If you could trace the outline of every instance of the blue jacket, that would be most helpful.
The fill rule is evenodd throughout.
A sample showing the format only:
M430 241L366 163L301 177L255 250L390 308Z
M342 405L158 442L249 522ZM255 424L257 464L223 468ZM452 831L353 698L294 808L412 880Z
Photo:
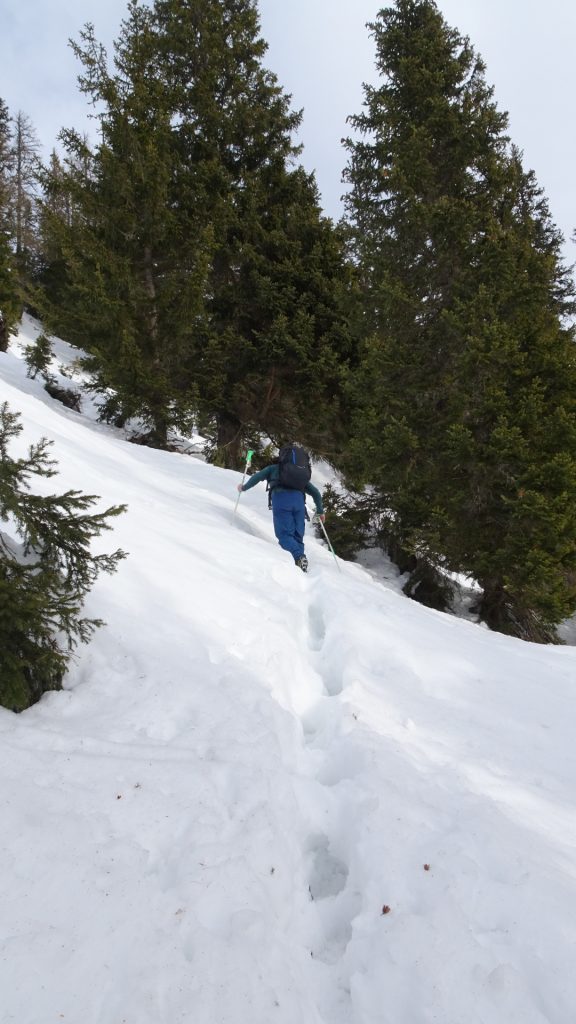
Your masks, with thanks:
M280 487L278 483L279 475L279 466L276 464L272 464L253 474L244 485L242 490L245 491L253 487L260 482L268 480L270 488L279 491L285 491L290 489ZM308 482L305 489L305 493L311 496L314 501L317 513L321 515L323 511L322 497L320 491L310 482Z

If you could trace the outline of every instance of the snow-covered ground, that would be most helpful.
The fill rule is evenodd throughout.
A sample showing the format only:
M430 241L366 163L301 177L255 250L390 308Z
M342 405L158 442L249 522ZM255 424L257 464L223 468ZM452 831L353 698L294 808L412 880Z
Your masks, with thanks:
M99 541L102 551L122 547L130 553L115 576L100 578L85 609L108 623L74 659L63 693L51 694L19 717L0 709L0 1024L502 1024L571 1024L576 1018L576 746L574 742L576 648L529 645L417 605L402 596L395 575L340 562L312 537L306 540L311 572L302 575L275 543L263 487L244 494L234 515L238 476L192 458L129 445L119 432L95 423L90 402L80 414L67 410L27 378L17 343L0 358L0 398L22 414L23 432L13 452L44 436L52 439L60 475L33 484L44 492L74 488L103 496L101 506L127 502L129 509ZM37 328L27 320L20 338L29 340Z

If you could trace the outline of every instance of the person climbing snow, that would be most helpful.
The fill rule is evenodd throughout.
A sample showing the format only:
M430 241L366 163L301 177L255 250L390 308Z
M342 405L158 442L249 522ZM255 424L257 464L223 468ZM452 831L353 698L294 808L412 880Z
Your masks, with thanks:
M278 457L263 469L250 476L246 483L238 485L238 491L243 492L266 480L271 494L271 504L275 534L280 546L291 554L296 565L305 573L309 567L304 547L305 520L306 516L305 495L310 495L314 501L317 515L324 522L324 513L321 493L311 482L311 467L308 453L298 445L286 445L280 448Z

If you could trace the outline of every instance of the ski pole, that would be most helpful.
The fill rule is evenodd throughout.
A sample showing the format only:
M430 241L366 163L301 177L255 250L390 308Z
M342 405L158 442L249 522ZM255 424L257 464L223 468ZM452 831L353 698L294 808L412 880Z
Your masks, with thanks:
M254 450L248 450L246 457L246 462L242 479L242 487L246 477L247 472L251 465L253 455L255 454ZM234 513L236 513L241 494L239 490L234 510Z
M337 560L336 555L333 548L324 525L322 518L318 516L321 527L330 550L334 558L338 571L342 571Z

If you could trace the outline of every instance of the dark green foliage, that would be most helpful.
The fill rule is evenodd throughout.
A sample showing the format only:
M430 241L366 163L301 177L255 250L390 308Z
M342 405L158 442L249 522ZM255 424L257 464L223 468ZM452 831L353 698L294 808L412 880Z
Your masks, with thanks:
M353 495L339 492L329 484L323 490L323 504L326 515L325 526L331 542L340 557L349 560L354 560L360 550L373 545L375 529L374 516L375 511L373 499L369 496ZM316 535L321 539L325 539L321 526L316 526Z
M193 372L198 390L198 411L202 420L213 423L215 462L240 468L245 441L255 434L297 436L310 447L327 449L338 415L341 368L349 347L343 313L343 298L348 276L344 263L343 243L329 220L321 216L314 178L291 166L298 152L292 137L302 120L263 61L267 47L261 36L255 0L223 4L217 0L155 0L153 15L158 35L159 64L171 90L178 128L177 140L187 172L188 195L198 194L198 180L211 182L205 197L204 215L213 228L214 247L208 273L204 319L195 338Z
M16 324L19 312L18 290L14 273L12 255L6 236L0 230L0 352L7 352L10 334Z
M108 520L125 510L125 506L114 506L101 513L87 513L98 498L75 491L43 496L30 493L29 482L30 475L55 476L54 463L48 456L49 441L43 440L30 448L27 457L14 459L8 452L9 443L22 431L16 416L5 403L0 408L0 520L6 524L5 531L0 533L0 704L13 711L20 711L37 701L43 692L60 688L71 652L78 642L87 642L100 621L83 618L81 614L84 599L100 572L113 573L124 553L119 550L112 554L91 555L90 541L111 526Z
M309 448L326 451L338 412L341 367L349 348L343 313L343 298L347 282L342 241L329 220L321 215L315 179L291 165L298 152L292 138L302 115L290 111L290 97L284 94L275 76L262 65L266 46L260 36L255 0L238 0L233 4L202 0L182 4L180 0L157 0L155 7L164 60L168 63L181 122L179 139L191 170L208 165L216 187L210 197L215 246L209 274L206 333L199 341L195 369L202 417L214 419L218 463L240 467L243 442L254 433L299 437Z
M27 376L35 379L38 374L45 378L48 374L48 369L51 361L52 353L50 340L43 331L37 337L35 341L31 344L26 346L24 350L25 360L28 368L27 372Z
M454 587L447 576L427 559L403 548L400 540L396 522L382 506L377 494L370 491L366 493L339 493L330 484L323 491L323 502L326 513L326 527L330 540L340 557L353 561L362 549L377 547L385 551L401 572L410 574L402 589L406 595L424 605L442 611L450 610L453 603ZM325 539L321 526L316 526L316 534L319 539Z
M65 132L66 167L56 165L46 174L42 226L51 261L45 275L45 316L51 329L89 351L95 386L106 396L104 416L140 416L150 425L152 443L164 445L170 425L184 429L192 411L211 427L219 464L240 465L242 445L251 433L284 431L325 452L338 419L342 370L349 348L343 306L348 280L342 239L321 212L314 179L292 164L299 151L291 139L301 120L273 76L261 63L265 52L254 0L223 4L218 0L158 0L147 9L132 3L117 46L113 73L89 25L75 50L83 65L82 89L101 106L102 143L93 153L75 133Z
M66 151L65 167L44 175L43 231L50 242L54 262L66 270L54 294L47 285L43 312L51 328L89 352L88 365L95 375L91 385L105 396L103 418L140 416L148 426L152 444L165 447L170 426L187 429L195 392L190 370L190 353L202 319L207 267L212 247L212 230L200 215L206 200L202 189L184 196L182 180L188 176L177 148L166 82L158 72L150 12L132 2L116 48L114 72L108 71L106 54L96 41L91 25L82 34L82 45L73 47L84 68L81 87L94 103L104 106L100 119L102 141L93 153L79 134L67 130L62 136Z
M395 6L381 11L373 27L382 85L366 89L366 112L352 121L363 137L348 143L350 192L348 204L367 313L362 363L351 390L356 412L354 440L349 453L349 471L356 483L373 483L403 545L431 564L473 576L484 590L480 614L491 626L528 639L549 640L554 625L576 608L576 365L573 333L568 325L573 309L573 286L560 258L561 240L532 174L524 172L519 154L507 144L506 115L499 113L484 79L484 67L467 40L448 27L432 0L397 0Z
M57 382L56 377L49 371L52 355L51 340L42 332L33 343L25 347L24 352L28 368L27 375L33 379L40 373L44 381L44 387L48 394L59 401L67 407L79 411L81 407L81 397L80 392L72 388L61 387Z
M31 296L33 301L39 305L39 312L44 315L51 309L65 309L68 294L68 276L65 257L62 247L63 239L74 223L80 218L78 210L74 207L71 192L68 187L67 178L68 173L57 153L53 151L50 156L48 167L39 173L39 178L42 189L42 197L38 205L39 257Z
M343 309L344 285L343 248L330 223L320 216L315 186L303 172L278 171L270 180L264 171L262 184L253 186L254 205L222 259L237 264L236 277L219 281L214 291L207 348L197 365L202 409L216 412L219 448L229 449L230 457L222 464L237 465L241 441L259 431L274 437L294 435L315 452L331 453L332 437L339 418L342 367L350 349Z
M11 119L6 105L0 97L0 352L6 352L10 334L16 324L21 312L20 293L11 243L12 236L11 225L11 216L12 172L13 156L11 146Z

